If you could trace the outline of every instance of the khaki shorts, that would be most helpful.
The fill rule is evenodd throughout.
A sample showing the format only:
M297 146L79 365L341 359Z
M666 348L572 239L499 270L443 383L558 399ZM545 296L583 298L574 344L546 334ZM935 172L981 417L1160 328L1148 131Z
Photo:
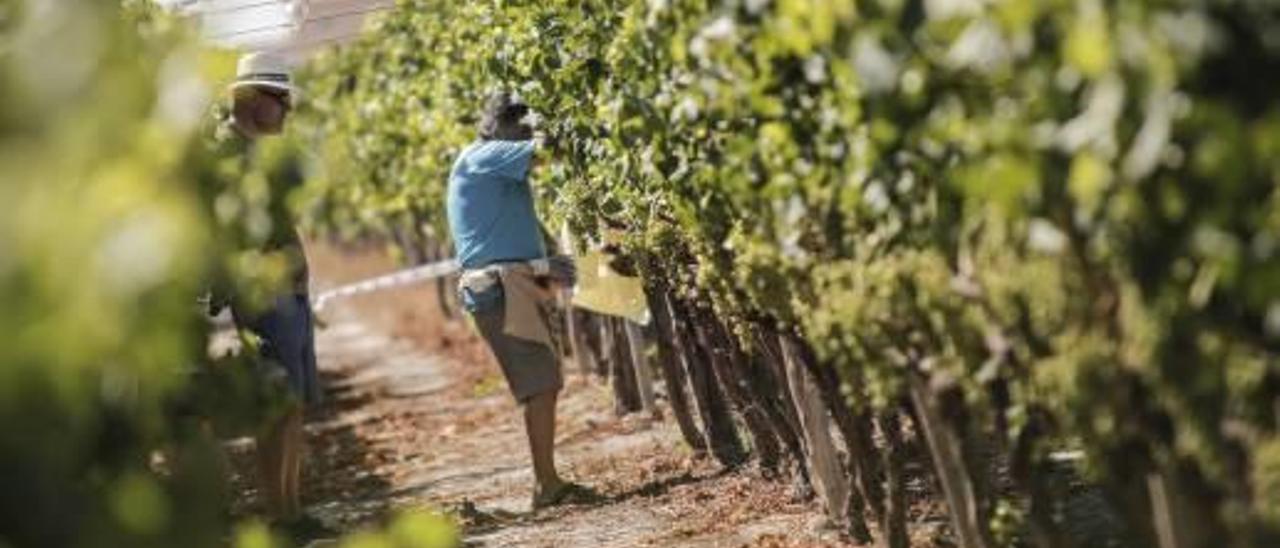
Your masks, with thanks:
M539 394L559 391L563 386L559 360L552 349L544 344L511 336L504 332L505 304L500 281L477 295L463 295L462 299L478 330L488 344L500 365L511 392L517 401L522 403Z

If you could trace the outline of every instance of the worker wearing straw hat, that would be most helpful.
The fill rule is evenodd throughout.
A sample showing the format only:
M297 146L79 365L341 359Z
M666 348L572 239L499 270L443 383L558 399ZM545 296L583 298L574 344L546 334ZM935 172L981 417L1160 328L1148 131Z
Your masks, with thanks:
M280 134L287 115L292 106L296 91L291 80L291 72L287 64L280 58L270 53L256 52L243 55L238 63L236 79L228 86L233 98L232 126L244 137L251 140L262 136Z
M218 152L223 159L240 168L236 172L239 177L263 177L270 189L270 202L264 207L271 226L266 237L249 242L264 256L283 258L289 269L288 283L265 302L254 302L242 295L223 295L217 301L231 306L237 326L254 335L269 378L284 382L290 395L284 409L274 411L256 439L261 491L269 512L279 525L297 536L326 536L324 526L302 512L299 487L304 446L303 409L319 400L321 394L317 375L312 316L308 294L309 275L305 253L284 198L304 180L297 155L270 153L264 138L280 134L296 96L288 65L269 53L250 53L239 59L236 80L229 85L230 112L218 136Z

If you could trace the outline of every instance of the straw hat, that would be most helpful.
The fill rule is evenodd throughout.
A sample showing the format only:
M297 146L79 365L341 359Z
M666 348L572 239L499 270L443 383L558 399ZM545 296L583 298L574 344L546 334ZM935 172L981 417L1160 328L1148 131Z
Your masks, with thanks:
M228 87L232 91L245 87L263 87L287 92L292 99L296 94L296 89L292 84L291 71L287 63L281 58L266 52L253 52L244 55L238 60L236 80Z

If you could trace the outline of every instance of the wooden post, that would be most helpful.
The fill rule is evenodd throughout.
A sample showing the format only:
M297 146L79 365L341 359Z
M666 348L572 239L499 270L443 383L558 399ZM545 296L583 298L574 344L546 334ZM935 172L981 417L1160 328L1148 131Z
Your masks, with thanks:
M856 487L850 489L850 499L849 511L851 516L860 516L865 508L869 508L879 520L884 518L884 494L881 482L881 466L871 434L872 427L870 414L866 412L855 413L847 403L842 392L841 381L836 371L828 364L819 363L810 346L794 332L782 333L779 339L782 347L796 358L812 376L816 383L821 397L844 440L849 458L847 463L850 477L855 479ZM860 387L856 384L850 386L856 396L861 394Z
M852 536L861 543L870 542L871 537L864 520L849 511L851 487L831 437L831 420L819 389L815 381L795 354L793 345L783 344L782 353L790 392L805 440L806 459L811 479L825 506L828 517L837 523L847 522Z
M784 353L789 388L801 425L805 441L807 463L816 489L820 495L829 517L838 522L844 514L849 486L842 469L837 452L830 435L830 419L823 405L815 383L789 353Z
M602 333L606 335L610 349L609 355L611 368L610 372L615 396L615 410L619 416L642 410L639 394L636 389L636 379L631 358L631 352L624 325L625 319L607 316L602 318L603 329Z
M592 349L594 374L601 379L607 379L609 374L609 363L610 357L609 350L606 346L603 336L602 324L604 323L604 318L598 314L587 312L582 315L582 331L587 344Z
M586 324L585 317L586 311L575 309L572 305L567 303L565 307L569 342L573 356L579 372L585 379L590 379L593 372L596 368L596 355L585 333Z
M774 330L757 325L753 334L762 354L763 364L776 381L778 404L777 409L782 415L781 419L786 422L794 439L790 442L798 445L791 450L796 454L797 462L803 463L806 459L803 447L803 427L800 421L789 385L787 369L785 359L782 354L780 339Z
M1146 478L1151 501L1152 521L1160 548L1186 548L1198 546L1213 546L1216 539L1228 538L1228 532L1217 526L1219 522L1212 517L1216 504L1215 497L1203 495L1204 489L1196 489L1194 483L1199 477L1179 474L1176 468L1172 470L1163 470L1150 472Z
M656 403L653 388L652 370L645 349L645 337L643 329L638 323L623 319L631 357L631 361L635 375L636 387L643 410L654 418L661 418Z
M461 309L457 294L457 276L443 276L436 279L434 283L436 291L437 306L445 320L456 320ZM452 256L449 244L445 242L428 239L424 236L424 262L436 261Z
M987 548L984 525L979 517L980 511L976 493L965 462L961 441L954 431L946 427L945 420L933 393L920 373L912 371L908 373L908 387L920 428L928 444L934 465L947 500L954 528L962 548Z
M797 495L806 498L817 496L811 475L804 431L791 390L785 358L782 353L779 334L773 329L757 324L753 334L756 340L756 344L761 350L763 362L776 381L778 402L777 409L782 415L792 439L785 439L796 465L796 475L793 486Z
M612 329L607 317L601 316L594 317L593 329L596 333L598 342L600 360L597 365L597 374L603 379L610 379L614 373L616 367L613 363L615 360L616 352L614 351L615 343Z

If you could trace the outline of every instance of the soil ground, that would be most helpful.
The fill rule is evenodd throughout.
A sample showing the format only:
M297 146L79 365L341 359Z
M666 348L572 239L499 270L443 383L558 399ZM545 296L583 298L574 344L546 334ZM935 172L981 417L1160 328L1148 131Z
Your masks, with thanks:
M609 389L600 379L582 377L566 366L567 386L560 400L557 438L558 464L564 476L599 489L608 499L599 505L529 512L532 481L520 410L508 394L491 355L463 320L446 318L437 303L435 285L426 284L337 301L322 313L323 328L316 330L319 363L327 400L311 412L306 429L310 453L303 485L308 512L343 532L375 524L400 508L427 507L453 511L461 520L467 546L751 546L755 547L850 546L828 528L816 501L801 498L788 480L767 479L749 466L729 473L707 458L693 455L681 440L674 422L633 415L615 417ZM310 249L316 291L396 268L392 260L376 249L339 249L317 244ZM252 444L243 440L230 443L239 515L258 513L259 502L252 482ZM941 519L933 508L913 508L913 534L933 528Z

